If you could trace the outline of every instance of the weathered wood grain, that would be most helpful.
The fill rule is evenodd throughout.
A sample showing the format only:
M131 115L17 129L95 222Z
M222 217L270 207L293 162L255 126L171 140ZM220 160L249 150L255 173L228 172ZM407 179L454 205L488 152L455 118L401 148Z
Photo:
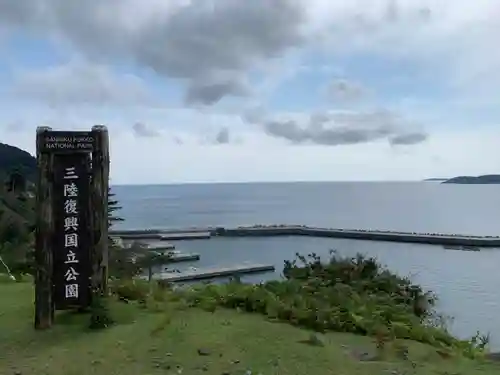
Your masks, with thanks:
M92 275L91 281L93 294L93 298L98 298L107 295L108 263L108 201L109 167L110 162L109 157L109 137L107 127L100 125L96 125L91 129L96 139L94 151L92 153L91 190L92 225L92 244L91 253Z
M48 153L42 153L42 144L45 132L52 129L49 127L38 127L36 140L37 152L38 176L37 186L36 205L35 260L35 316L34 323L35 329L49 329L52 325L54 316L53 293L53 265L52 242L54 232L53 209L53 189L52 185L54 156Z

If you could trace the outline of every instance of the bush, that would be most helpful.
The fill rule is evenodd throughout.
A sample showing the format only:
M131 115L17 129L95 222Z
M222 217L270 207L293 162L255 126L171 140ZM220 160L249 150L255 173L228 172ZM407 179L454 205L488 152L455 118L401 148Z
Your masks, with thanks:
M285 261L283 273L286 280L268 282L257 285L250 285L234 282L227 284L193 288L186 296L192 305L207 305L214 302L219 306L229 308L237 308L266 315L270 318L287 322L321 332L330 331L348 332L357 334L377 336L382 332L392 339L411 339L439 347L470 348L470 343L457 340L446 330L427 323L434 314L433 307L437 299L433 294L412 283L409 279L400 277L383 268L374 258L366 258L361 255L351 258L343 258L332 252L330 261L323 264L317 255L311 254L305 257L298 254L294 261ZM472 352L467 348L467 355Z
M149 293L149 285L142 280L128 279L122 280L114 280L110 281L109 286L111 292L122 300L127 301L138 301L145 300Z
M347 332L391 339L409 339L429 344L439 348L446 347L473 356L485 349L486 340L478 336L471 341L459 341L440 325L430 323L434 314L433 309L436 299L432 293L424 291L420 286L411 283L410 279L400 277L381 267L374 258L366 258L360 255L353 258L340 258L333 252L330 261L324 264L314 253L305 257L298 255L295 261L285 261L284 272L284 279L254 285L241 283L237 280L225 284L197 285L168 291L169 297L180 299L188 306L202 308L209 311L213 311L220 307L240 310L265 315L268 319L283 321L320 332L332 331ZM149 298L155 293L162 293L157 287L151 289L144 283L122 284L115 292L130 299Z

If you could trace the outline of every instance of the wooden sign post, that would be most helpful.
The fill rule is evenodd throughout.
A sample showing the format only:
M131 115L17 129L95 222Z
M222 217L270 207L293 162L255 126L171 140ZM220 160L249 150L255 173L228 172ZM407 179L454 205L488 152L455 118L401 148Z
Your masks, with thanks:
M36 217L35 261L36 265L35 284L35 329L49 329L53 323L55 310L82 309L89 307L92 301L106 295L108 237L107 218L107 210L109 163L108 131L105 126L94 126L90 132L72 131L55 131L47 127L38 127L37 132L37 155L38 171Z

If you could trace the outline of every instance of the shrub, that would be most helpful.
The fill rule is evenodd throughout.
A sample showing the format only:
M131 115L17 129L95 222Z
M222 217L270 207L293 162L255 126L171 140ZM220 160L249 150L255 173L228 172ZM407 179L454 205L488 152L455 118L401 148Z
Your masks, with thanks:
M226 284L204 286L198 285L182 291L183 298L192 306L214 309L218 306L263 314L270 319L283 321L320 332L331 331L347 332L378 337L382 332L392 339L411 339L439 347L450 347L457 348L469 355L476 350L485 348L471 342L457 340L445 329L428 324L429 319L434 313L432 308L437 298L431 293L414 284L407 278L400 277L383 268L374 258L368 258L358 255L354 258L340 258L332 251L330 262L322 263L317 255L311 254L306 257L298 255L295 261L285 261L284 272L285 279L253 285L233 281Z
M268 319L283 321L319 332L335 331L395 339L409 339L429 344L439 348L447 347L473 357L486 348L487 338L478 336L469 341L462 341L455 338L443 327L433 322L434 313L433 309L436 299L433 294L412 283L408 278L399 277L380 266L374 258L366 258L360 255L353 258L340 258L332 251L330 262L324 263L313 253L305 257L298 255L295 261L285 261L283 280L276 280L258 284L246 284L236 280L223 284L197 284L182 288L170 289L159 288L155 284L136 281L121 282L114 290L117 295L128 300L165 300L168 306L173 300L182 301L185 306L202 308L208 311L213 311L220 307L240 310L265 315ZM154 304L156 311L159 304Z
M111 293L115 294L119 299L127 301L141 301L146 299L149 293L149 284L141 280L127 279L122 280L114 280L110 281L109 286Z

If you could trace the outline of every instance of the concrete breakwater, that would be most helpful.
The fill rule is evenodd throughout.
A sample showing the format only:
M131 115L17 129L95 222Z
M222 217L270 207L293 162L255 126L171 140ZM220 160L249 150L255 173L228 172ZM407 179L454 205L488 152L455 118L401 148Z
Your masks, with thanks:
M156 229L111 231L111 235L129 239L154 239L163 240L196 239L207 239L212 236L231 237L247 237L252 236L256 237L269 236L309 236L354 239L360 240L383 241L445 245L484 247L500 247L500 236L472 236L452 234L407 232L391 231L311 227L299 225L258 225L254 226L243 226L234 228L216 227L160 230Z

